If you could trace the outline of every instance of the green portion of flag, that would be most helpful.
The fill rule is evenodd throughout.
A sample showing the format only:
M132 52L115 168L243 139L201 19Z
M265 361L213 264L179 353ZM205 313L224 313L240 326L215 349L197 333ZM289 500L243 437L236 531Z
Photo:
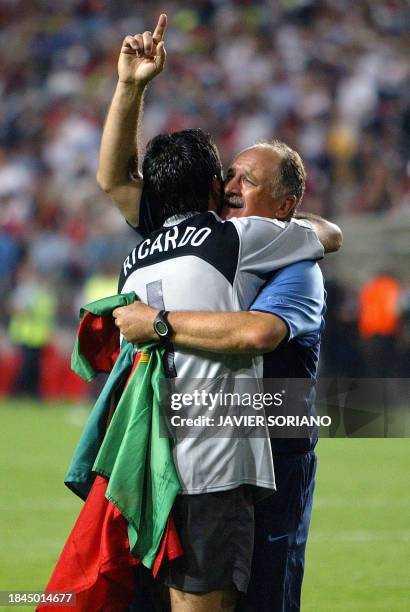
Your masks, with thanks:
M123 385L132 367L135 356L135 351L132 343L125 343L109 376L96 402L86 423L65 477L65 483L69 488L83 499L86 499L95 479L95 474L92 468L107 431L107 423L111 405L111 397L114 390Z
M96 372L84 355L81 354L79 340L77 335L75 341L74 348L72 353L71 360L71 369L86 382L90 382L96 376Z
M131 550L134 556L141 559L145 566L152 567L175 497L181 489L173 462L169 438L160 437L159 428L160 413L159 382L165 376L162 363L163 348L159 349L157 344L140 346L142 356L122 395L93 467L95 472L109 478L106 496L121 512L128 521L128 532Z
M114 366L86 424L65 478L66 485L85 500L98 473L109 479L106 496L121 512L128 522L128 534L132 553L148 567L152 568L175 497L181 489L174 465L169 439L160 435L159 427L160 415L159 383L165 376L162 361L164 350L158 343L143 344L138 347L142 354L136 368L129 377L137 353L132 343L124 342ZM81 310L80 318L88 311L97 316L106 315L119 306L128 305L137 299L134 292L103 299L88 305ZM80 351L80 342L77 338L72 360L76 373L89 375L93 370ZM117 405L109 427L106 429L113 393L123 386L129 379Z
M119 294L101 299L90 303L80 309L80 314L79 316L80 320L84 317L85 313L89 312L97 316L103 316L112 312L115 308L128 305L138 300L135 292L131 292L124 294Z

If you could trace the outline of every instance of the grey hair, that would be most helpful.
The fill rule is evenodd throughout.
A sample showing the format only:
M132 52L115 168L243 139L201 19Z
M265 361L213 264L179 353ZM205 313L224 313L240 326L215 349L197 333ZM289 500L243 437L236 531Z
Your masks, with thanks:
M273 181L273 197L279 197L283 195L294 195L296 198L296 205L295 209L300 205L305 191L306 173L302 159L298 153L283 142L276 138L269 141L264 141L256 143L253 148L273 151L279 154L281 158L280 171L279 176L275 177Z

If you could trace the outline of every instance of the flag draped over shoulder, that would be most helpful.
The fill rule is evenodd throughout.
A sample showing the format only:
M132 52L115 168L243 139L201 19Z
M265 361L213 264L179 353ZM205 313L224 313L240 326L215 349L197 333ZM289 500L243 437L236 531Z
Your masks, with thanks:
M132 566L141 561L156 574L163 559L172 559L181 555L182 551L170 512L180 486L173 462L169 439L159 435L159 384L164 375L162 360L163 350L156 343L140 345L138 354L131 343L124 342L119 353L119 334L111 314L114 308L132 303L136 298L134 292L100 300L85 307L80 314L81 320L72 358L72 368L86 380L91 380L98 371L111 372L86 424L65 478L66 484L86 502L70 535L47 587L46 592L73 592L77 594L77 605L66 610L99 610L103 612L118 611L127 607L134 590ZM116 394L120 398L113 412L113 398ZM46 610L54 606L46 605L37 607Z

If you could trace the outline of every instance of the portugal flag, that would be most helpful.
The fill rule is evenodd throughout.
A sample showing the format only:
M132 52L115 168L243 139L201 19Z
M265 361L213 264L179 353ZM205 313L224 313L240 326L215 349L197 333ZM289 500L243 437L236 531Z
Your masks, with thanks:
M127 609L134 596L135 586L133 567L142 561L156 575L163 560L171 560L182 555L182 550L170 512L179 487L168 439L159 437L159 380L164 376L160 351L156 345L146 346L142 352L136 354L133 346L127 342L118 352L119 334L111 315L113 308L133 302L136 294L127 294L93 302L80 312L81 321L72 360L73 369L88 381L99 371L112 371L85 427L66 478L66 484L86 501L62 552L45 591L51 593L75 593L76 605L58 606L59 610L75 610L83 612L120 612ZM51 604L38 605L38 610L58 609ZM118 394L118 381L122 381L123 392Z

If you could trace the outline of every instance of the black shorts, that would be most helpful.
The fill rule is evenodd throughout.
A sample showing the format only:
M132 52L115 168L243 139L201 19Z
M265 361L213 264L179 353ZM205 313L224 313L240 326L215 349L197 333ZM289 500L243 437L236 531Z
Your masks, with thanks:
M169 563L162 576L166 585L186 592L199 593L236 588L240 592L246 593L251 569L254 538L254 508L252 490L247 486L241 486L235 489L213 493L189 495L178 495L173 508L173 515L184 552L184 556Z

